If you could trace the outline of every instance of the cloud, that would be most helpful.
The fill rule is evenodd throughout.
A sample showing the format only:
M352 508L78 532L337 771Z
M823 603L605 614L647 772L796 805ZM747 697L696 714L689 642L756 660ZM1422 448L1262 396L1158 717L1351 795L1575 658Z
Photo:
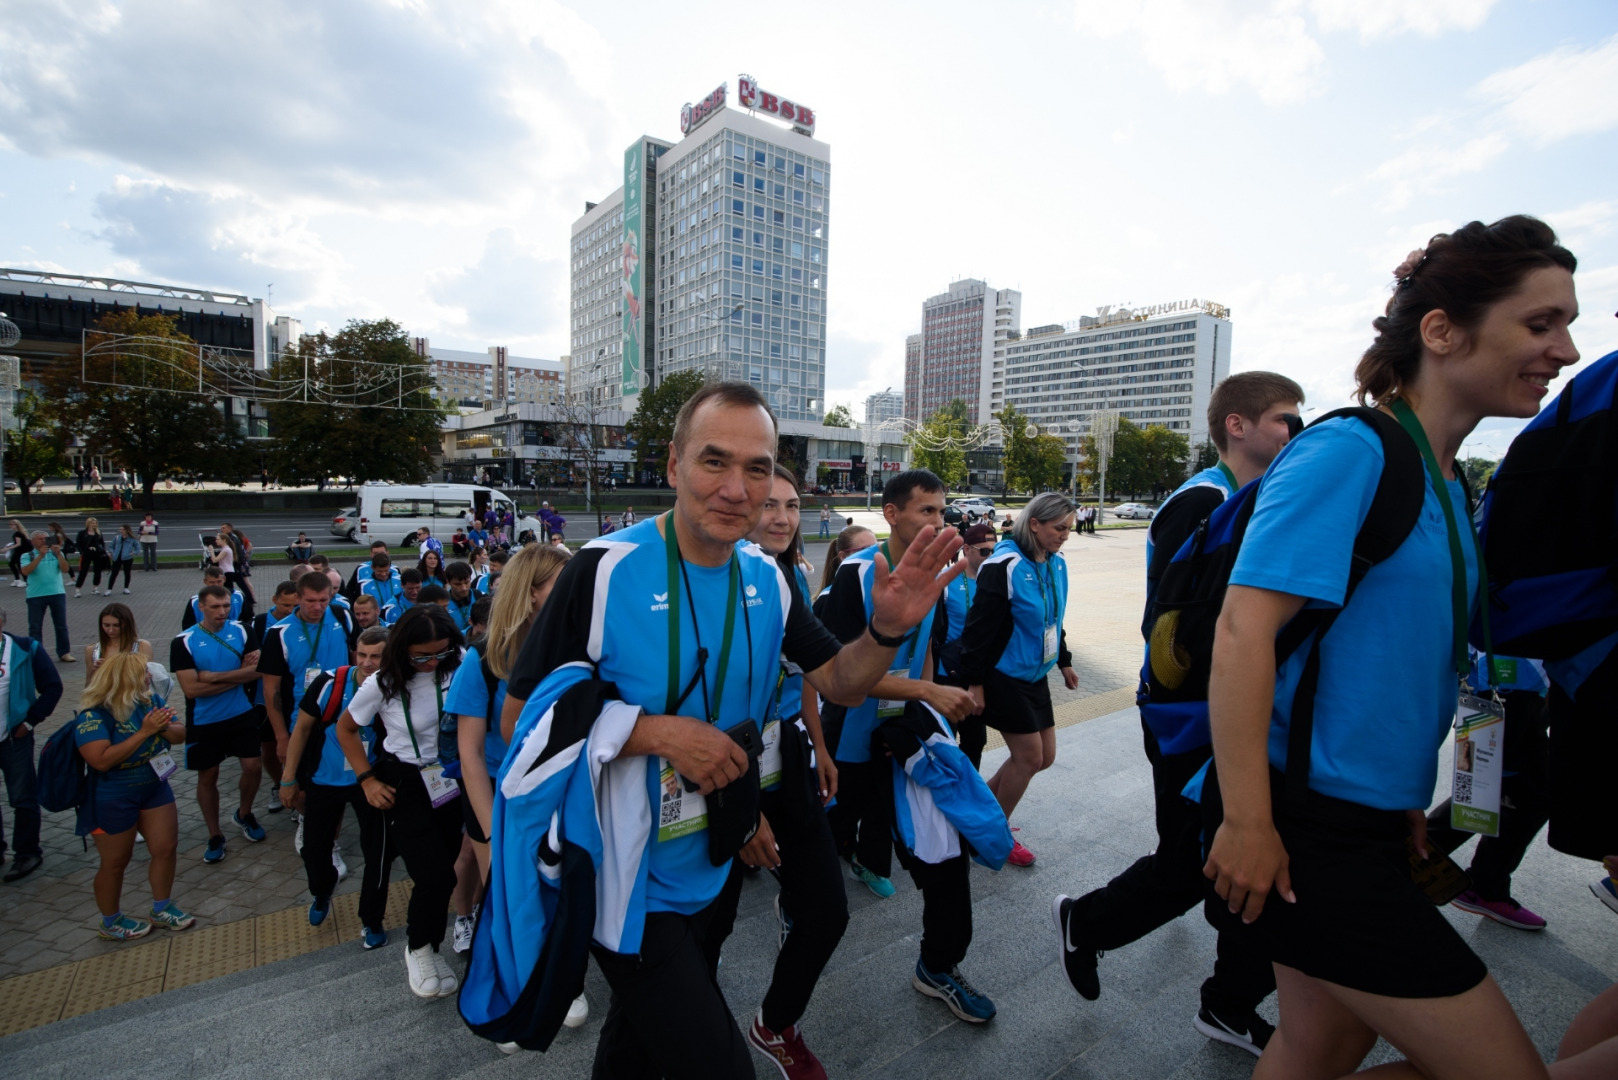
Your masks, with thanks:
M1381 164L1370 175L1370 179L1389 185L1380 208L1391 211L1402 209L1418 194L1429 194L1446 189L1450 181L1460 176L1481 171L1501 156L1510 146L1510 140L1502 134L1494 132L1470 140L1457 147L1442 141L1421 144Z
M1355 30L1364 41L1406 33L1434 37L1450 30L1475 30L1483 24L1498 0L1322 0L1313 0L1310 7L1321 29L1327 31Z
M1477 86L1476 95L1499 106L1499 119L1515 134L1541 145L1577 135L1601 133L1618 125L1618 34L1598 45L1585 49L1569 46L1550 52L1490 76Z
M433 276L428 283L427 293L449 324L473 336L504 344L535 343L543 338L566 340L567 266L563 259L543 256L547 246L524 243L512 228L502 228L489 232L483 254L477 263Z

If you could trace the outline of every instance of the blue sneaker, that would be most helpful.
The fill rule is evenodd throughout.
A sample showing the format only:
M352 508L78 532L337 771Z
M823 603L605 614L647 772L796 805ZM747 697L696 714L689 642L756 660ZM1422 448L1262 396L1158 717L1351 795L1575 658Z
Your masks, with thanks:
M246 839L255 843L263 842L267 836L266 830L256 821L256 817L250 812L244 817L238 809L233 815L233 821L241 830Z
M365 950L371 950L385 946L388 942L388 935L385 930L378 928L365 927L363 936L362 945Z
M863 867L857 860L851 858L850 863L851 874L857 880L863 883L873 894L882 899L888 899L895 895L896 889L890 878L881 876Z
M942 1000L957 1018L970 1023L983 1023L996 1016L996 1007L988 997L975 989L960 971L958 966L947 973L940 974L929 971L918 958L912 982L914 987L925 995Z
M331 897L314 897L308 911L308 921L311 926L318 927L324 922L330 912Z
M221 834L210 837L203 859L205 863L217 863L224 860L226 853L226 844L225 839Z

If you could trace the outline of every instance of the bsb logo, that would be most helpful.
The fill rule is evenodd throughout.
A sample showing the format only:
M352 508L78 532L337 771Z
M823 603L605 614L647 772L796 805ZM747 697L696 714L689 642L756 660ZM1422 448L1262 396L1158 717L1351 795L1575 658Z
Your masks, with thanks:
M724 107L727 93L727 84L722 83L696 105L688 103L682 107L680 123L682 134L687 134L694 128Z
M743 75L738 77L738 101L743 108L762 112L793 124L794 128L804 134L813 136L816 119L813 110L772 93L765 92L758 88L757 81L750 76Z

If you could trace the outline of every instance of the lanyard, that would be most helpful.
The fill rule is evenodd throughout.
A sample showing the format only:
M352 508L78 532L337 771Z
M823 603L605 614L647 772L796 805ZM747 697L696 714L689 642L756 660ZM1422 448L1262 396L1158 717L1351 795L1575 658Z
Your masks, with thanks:
M918 625L905 639L903 644L908 645L908 650L904 658L898 665L908 671L914 660L916 645L920 630ZM890 551L888 541L883 541L879 549L887 562L890 572L895 564Z
M1035 578L1040 590L1043 613L1045 617L1045 627L1055 625L1057 621L1057 608L1059 599L1054 578L1054 569L1051 562L1051 555L1044 560L1045 573L1041 574L1036 563ZM1049 593L1047 594L1047 577L1049 581Z
M406 726L415 756L420 760L422 756L416 734L414 730L410 712L410 688L408 684L402 690L400 700ZM443 713L444 689L438 681L435 672L434 679L440 720Z
M972 606L975 580L968 577L963 573L960 578L965 596L966 608L968 612Z
M672 714L681 706L699 679L703 683L705 712L710 723L717 722L722 705L723 692L733 640L740 582L740 561L733 549L728 566L729 585L725 619L713 697L709 701L706 674L707 652L701 645L695 609L695 599L680 554L672 510L664 518L667 557L668 623L669 657L667 675L666 709ZM680 635L680 598L682 580L692 608L691 618L697 646L697 670L683 694L679 692L681 658ZM749 651L749 666L753 659ZM752 688L749 675L749 695Z
M1454 661L1458 673L1464 677L1471 671L1467 633L1470 621L1470 599L1467 587L1465 562L1459 530L1447 483L1425 432L1410 406L1404 400L1396 398L1389 405L1394 416L1412 437L1421 453L1445 518L1452 564L1452 590ZM1481 618L1491 684L1494 679L1492 645L1488 616L1488 580L1482 552L1473 523L1468 516L1467 521L1478 565Z
M1223 461L1218 461L1218 468L1230 484L1231 494L1240 489L1240 486L1233 472Z
M310 657L309 661L310 665L319 663L319 656L318 651L326 624L326 619L323 613L322 619L316 631L313 643L310 644L307 623L300 617L296 618L305 644L310 646Z
M244 659L244 653L232 645L231 643L208 630L206 626L199 623L198 626L205 634L236 656L238 660Z
M390 574L388 578L380 580L373 578L371 583L376 586L378 594L380 593L385 586L387 590L387 595L384 600L379 596L383 608L394 602L396 591Z
M779 712L787 674L783 664L780 669L774 695L772 711L774 717L777 721L784 719Z

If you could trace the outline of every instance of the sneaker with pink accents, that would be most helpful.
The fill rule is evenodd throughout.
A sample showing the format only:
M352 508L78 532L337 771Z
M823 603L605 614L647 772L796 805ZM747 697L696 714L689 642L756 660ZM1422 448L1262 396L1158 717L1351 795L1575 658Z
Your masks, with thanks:
M1546 920L1512 899L1496 900L1485 900L1474 891L1468 889L1451 902L1455 907L1484 917L1513 928L1528 931L1540 931L1546 928Z
M1035 861L1035 855L1019 841L1014 841L1013 846L1007 860L1012 865L1020 867L1032 866Z

